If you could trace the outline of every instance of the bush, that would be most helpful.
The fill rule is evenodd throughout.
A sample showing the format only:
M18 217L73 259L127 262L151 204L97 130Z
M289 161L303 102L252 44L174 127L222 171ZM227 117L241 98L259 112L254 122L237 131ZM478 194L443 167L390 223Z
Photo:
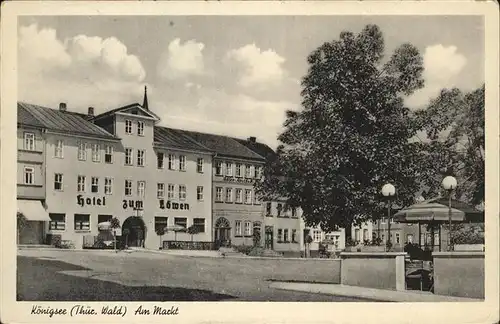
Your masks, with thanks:
M475 231L472 227L471 229L458 231L456 232L452 232L452 240L453 244L484 244L484 233Z
M73 242L68 240L65 240L61 241L60 246L58 246L58 248L65 249L74 249L75 247Z
M234 249L239 252L247 255L251 252L254 247L249 245L240 245L236 246L233 246Z

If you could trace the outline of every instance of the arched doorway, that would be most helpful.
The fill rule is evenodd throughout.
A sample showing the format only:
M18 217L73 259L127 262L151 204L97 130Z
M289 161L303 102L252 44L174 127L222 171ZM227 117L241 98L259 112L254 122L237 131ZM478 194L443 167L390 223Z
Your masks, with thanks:
M217 248L225 246L230 246L231 241L230 238L230 231L231 229L229 221L225 218L223 217L219 217L221 218L218 218L215 224L215 243Z
M145 236L146 234L146 229L145 224L142 217L132 216L127 218L124 222L122 226L122 238L127 246L138 247L144 247Z

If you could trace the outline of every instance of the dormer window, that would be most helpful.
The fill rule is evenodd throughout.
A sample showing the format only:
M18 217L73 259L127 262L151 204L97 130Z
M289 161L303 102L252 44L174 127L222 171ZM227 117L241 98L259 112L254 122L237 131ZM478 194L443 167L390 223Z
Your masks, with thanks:
M125 133L128 134L132 134L132 121L130 120L125 120Z
M137 132L138 136L144 136L144 123L145 122L139 121L137 123Z

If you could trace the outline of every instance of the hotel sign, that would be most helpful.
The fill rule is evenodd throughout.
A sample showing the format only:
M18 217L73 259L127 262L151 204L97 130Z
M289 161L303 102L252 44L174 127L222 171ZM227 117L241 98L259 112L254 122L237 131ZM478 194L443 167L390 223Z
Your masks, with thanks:
M78 195L77 198L77 204L82 207L86 206L84 205L91 206L105 206L106 204L106 197L101 197L103 198L97 197L89 197L85 198L81 195Z
M125 200L124 198L123 203L123 209L132 208L138 208L142 209L143 207L143 201L139 200Z
M163 200L165 199L160 199L159 202L159 207L162 209L184 210L189 210L189 204L185 203L180 203L168 201Z
M227 182L247 183L250 184L254 183L255 179L249 178L236 177L228 176L224 176L223 180Z

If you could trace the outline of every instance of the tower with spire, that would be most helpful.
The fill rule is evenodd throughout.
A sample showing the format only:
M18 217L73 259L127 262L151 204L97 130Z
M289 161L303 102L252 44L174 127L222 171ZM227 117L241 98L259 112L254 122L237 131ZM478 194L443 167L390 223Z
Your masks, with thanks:
M144 89L144 98L142 106L145 110L149 110L148 105L147 90L147 86L145 86Z

